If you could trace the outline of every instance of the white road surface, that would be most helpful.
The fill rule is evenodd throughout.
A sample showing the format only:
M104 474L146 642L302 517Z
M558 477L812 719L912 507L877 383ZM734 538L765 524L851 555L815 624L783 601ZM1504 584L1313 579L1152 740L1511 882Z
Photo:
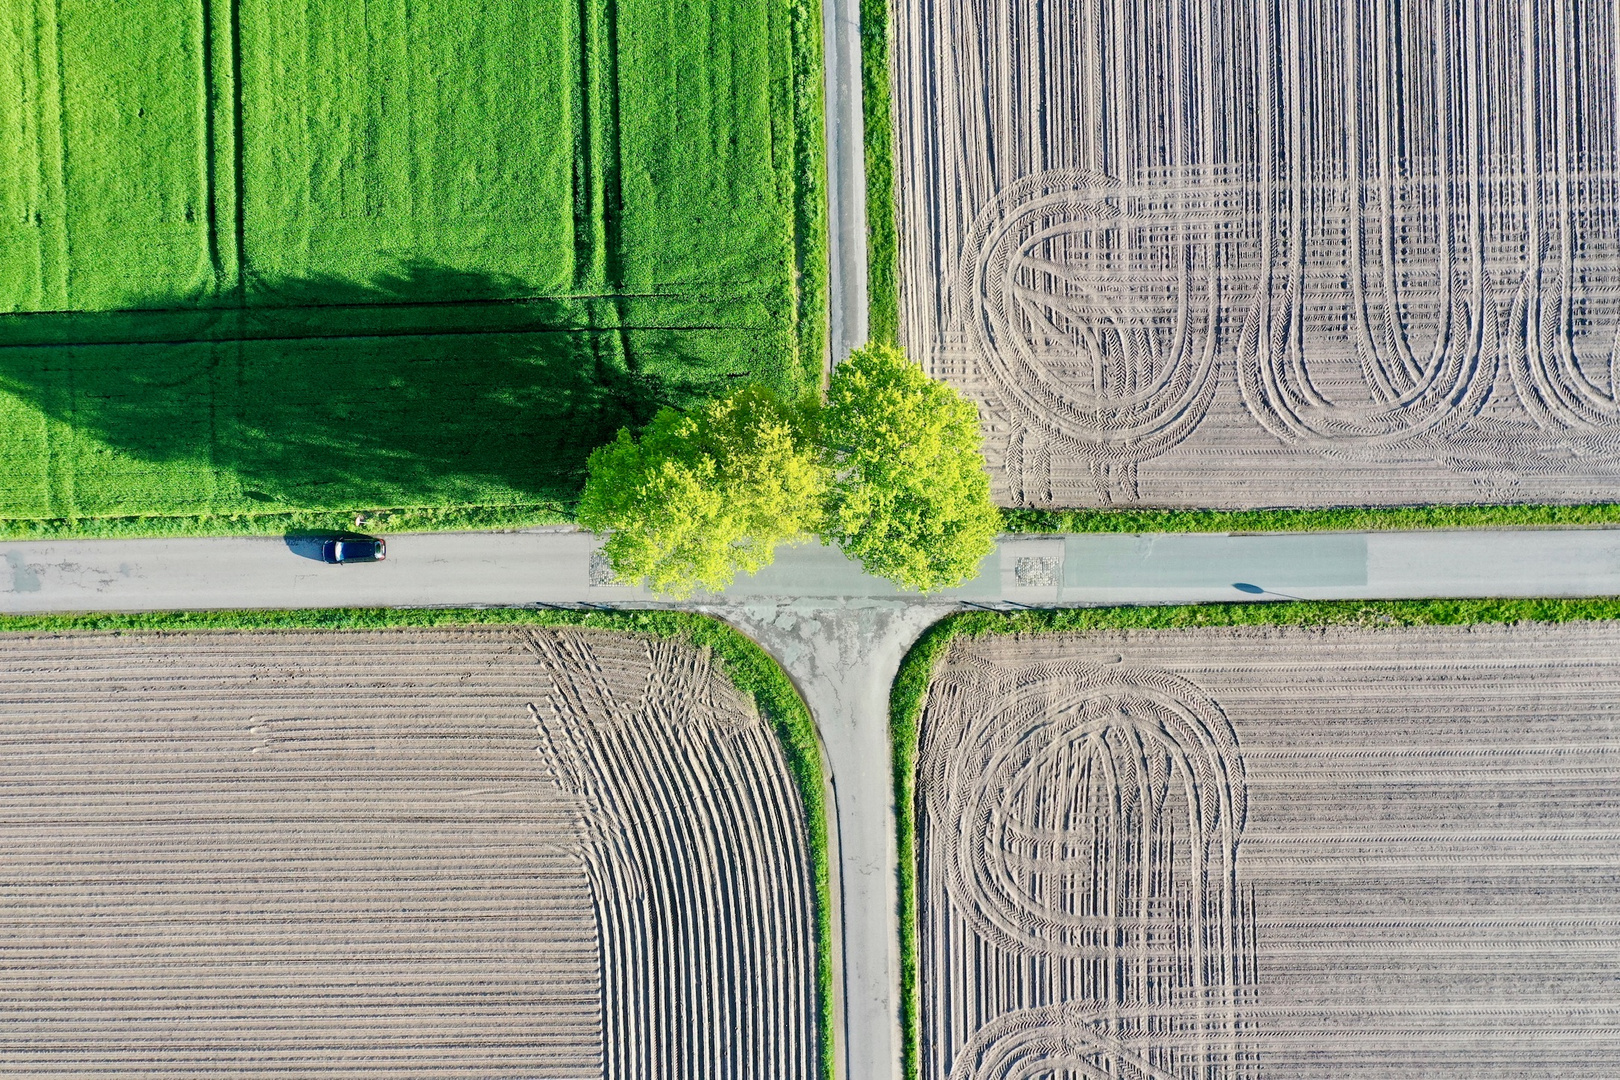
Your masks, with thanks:
M866 192L859 0L827 0L823 5L829 266L829 362L836 364L867 341L868 323Z
M718 596L697 598L706 605L909 600L944 612L964 604L1010 606L1185 603L1263 599L1352 599L1446 597L1620 595L1620 529L1509 530L1234 535L1214 534L1078 534L1056 537L1006 536L974 582L959 590L927 597L912 596L866 574L835 550L813 545L779 549L776 564ZM668 605L645 590L590 584L594 536L573 530L499 533L407 534L391 537L385 563L329 567L318 559L318 541L274 537L0 542L0 613L361 606L454 606L555 604Z

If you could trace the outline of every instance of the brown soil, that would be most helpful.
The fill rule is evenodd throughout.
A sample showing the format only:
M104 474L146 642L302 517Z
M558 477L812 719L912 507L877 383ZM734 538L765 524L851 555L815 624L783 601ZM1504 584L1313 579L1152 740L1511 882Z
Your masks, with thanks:
M919 761L919 930L923 1076L963 1079L1027 1075L1300 1080L1339 1078L1613 1077L1620 1068L1620 798L1620 624L1311 631L1247 629L959 640L927 700Z
M1012 505L1243 507L1610 500L1620 491L1620 26L1613 2L1360 3L1335 0L1140 4L1077 0L901 0L894 6L896 139L903 338L917 358L982 402L998 496Z
M7 1075L632 1077L811 1076L816 1055L810 882L802 808L771 730L698 651L662 640L594 631L492 631L0 637L0 1071Z

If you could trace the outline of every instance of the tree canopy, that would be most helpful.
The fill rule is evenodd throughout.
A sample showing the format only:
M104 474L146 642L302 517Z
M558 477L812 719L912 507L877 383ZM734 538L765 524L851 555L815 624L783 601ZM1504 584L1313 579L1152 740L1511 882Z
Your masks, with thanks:
M719 591L729 585L738 571L752 573L772 562L776 545L812 531L820 525L827 475L816 446L807 437L805 408L786 401L764 386L752 386L683 414L667 407L659 411L638 441L622 429L614 442L595 450L589 460L590 474L578 510L578 522L593 531L609 533L603 550L620 580L646 579L655 591L685 597L697 589Z
M971 579L992 549L1001 519L991 500L976 406L947 384L931 379L897 348L875 343L855 352L833 372L822 422L824 446L834 469L825 534L873 573L909 588L928 591L957 586Z
M752 573L772 562L776 545L817 532L863 562L867 570L907 588L928 591L960 585L974 576L1000 525L983 460L977 409L949 386L931 379L898 348L872 344L852 354L832 374L826 402L787 402L765 387L749 387L685 413L663 408L637 441L626 431L593 453L577 518L586 528L610 534L603 549L620 580L647 579L653 590L678 596L727 587L738 572Z

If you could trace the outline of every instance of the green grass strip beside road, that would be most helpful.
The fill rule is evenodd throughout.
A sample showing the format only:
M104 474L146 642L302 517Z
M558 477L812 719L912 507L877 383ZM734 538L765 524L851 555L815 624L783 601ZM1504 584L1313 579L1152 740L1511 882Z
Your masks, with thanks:
M796 326L800 366L799 385L807 392L818 391L823 382L827 353L829 275L824 45L822 4L831 0L794 0L791 10L792 70L792 117L795 152L792 175L798 303Z
M862 99L866 178L866 212L868 247L868 315L870 340L898 345L899 316L897 226L893 144L892 95L889 58L891 42L889 0L860 0L860 30L862 50Z
M1620 504L1557 505L1512 505L1246 510L1242 511L1142 509L1118 511L1087 509L1065 510L1002 509L1004 531L1015 534L1360 531L1419 529L1535 527L1620 525ZM347 511L273 511L262 513L55 518L0 518L0 540L257 535L278 535L297 530L354 530L354 514ZM370 511L365 530L394 532L519 529L573 522L572 504L552 502L509 505L387 508Z
M1033 509L1002 509L1004 531L1015 533L1113 533L1366 531L1415 529L1607 525L1620 523L1620 503L1574 505L1478 505L1382 507L1288 508L1245 510L1157 509L1108 510L1096 509L1041 510Z
M774 729L804 806L813 879L816 953L816 990L820 1075L826 1080L834 1077L834 1010L832 958L833 911L831 902L825 777L819 737L807 707L783 669L755 642L719 620L691 613L670 611L588 611L549 609L396 609L340 608L322 609L81 614L0 617L0 633L275 631L282 630L353 630L492 627L581 627L675 639L709 651L733 686L749 696Z
M571 507L556 502L525 505L410 507L367 511L367 520L357 527L354 511L274 511L262 513L55 518L51 519L0 518L0 540L99 539L276 535L305 530L333 531L410 532L523 529L572 522Z
M920 1024L917 973L916 796L915 773L921 716L932 679L954 638L999 634L1077 633L1090 631L1255 626L1390 628L1394 627L1620 620L1620 596L1584 599L1521 599L1295 602L1066 609L1006 613L975 611L950 616L926 630L901 663L891 694L890 723L900 876L898 884L901 937L901 1005L903 1076L917 1077Z

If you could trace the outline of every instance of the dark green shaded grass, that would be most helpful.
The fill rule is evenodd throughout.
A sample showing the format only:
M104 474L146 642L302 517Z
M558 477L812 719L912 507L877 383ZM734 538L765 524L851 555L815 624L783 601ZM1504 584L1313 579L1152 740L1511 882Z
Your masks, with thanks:
M818 734L806 705L783 670L751 639L716 619L684 612L662 611L621 612L544 609L379 609L351 608L266 611L218 611L28 616L0 616L0 633L261 631L288 630L353 630L506 626L583 627L676 639L709 651L733 686L751 697L762 715L772 724L804 806L813 879L820 1075L830 1079L834 1074L834 1032L831 904L824 772Z
M869 336L873 341L898 345L899 315L898 253L894 177L889 0L860 0L864 137L867 195Z
M1390 627L1620 620L1620 597L1572 599L1521 599L1291 602L1065 609L1005 613L977 611L949 616L924 632L902 662L891 692L890 726L899 856L899 919L901 931L901 1005L903 1076L918 1077L919 1002L917 994L916 759L922 714L929 686L953 639L998 634L1080 633L1090 631L1255 626L1386 628Z
M1002 509L1003 530L1014 533L1078 533L1223 532L1368 531L1403 529L1538 526L1580 526L1620 524L1620 504L1550 505L1489 505L1325 508L1321 509L1199 510L1134 509L1130 510L1073 509L1069 510Z
M12 316L0 322L0 401L35 417L16 416L0 439L16 467L0 475L0 517L59 519L353 510L417 506L570 505L583 481L588 454L623 426L644 424L664 403L685 406L751 378L793 387L791 358L780 355L781 336L743 329L588 328L591 313L554 301L457 304L399 302L453 286L494 291L502 282L435 267L412 267L384 285L361 287L314 279L280 286L327 295L325 306L246 311L125 313ZM70 333L78 345L54 340Z
M819 0L517 0L490 9L479 0L406 8L317 0L66 5L24 0L0 25L0 121L23 138L0 140L0 314L0 397L0 529L90 535L253 530L261 516L408 508L515 521L570 514L590 450L669 404L680 408L752 380L791 395L816 391L823 375L826 271Z

